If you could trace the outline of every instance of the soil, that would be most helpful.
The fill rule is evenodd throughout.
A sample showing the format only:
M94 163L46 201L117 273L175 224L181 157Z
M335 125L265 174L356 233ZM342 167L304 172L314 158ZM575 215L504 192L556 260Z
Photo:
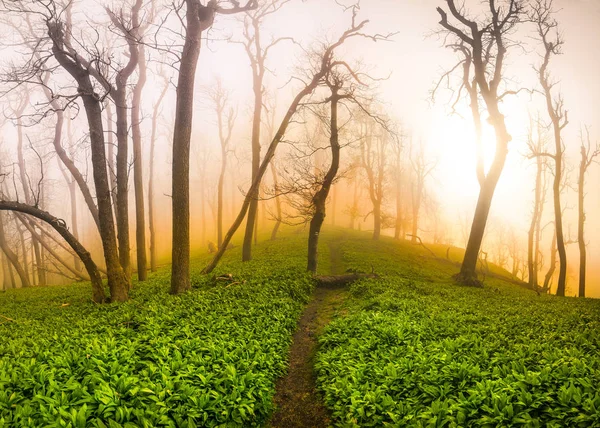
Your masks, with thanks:
M270 420L269 426L283 428L315 428L328 427L331 423L329 414L323 403L322 397L316 388L316 379L313 367L315 355L318 347L317 338L323 329L340 310L347 295L347 288L319 286L315 290L311 300L306 307L302 315L290 349L288 374L277 381L274 401L277 409ZM342 268L341 254L335 242L330 242L331 274L338 274Z

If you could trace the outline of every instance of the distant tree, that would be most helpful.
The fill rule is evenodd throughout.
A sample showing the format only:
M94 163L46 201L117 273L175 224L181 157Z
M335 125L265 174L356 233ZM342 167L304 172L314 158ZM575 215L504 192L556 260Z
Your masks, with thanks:
M219 175L217 193L217 248L221 246L223 238L223 220L224 186L225 176L227 169L227 160L230 153L230 143L237 114L235 110L230 104L230 94L223 86L221 80L217 80L211 87L207 89L207 95L213 104L217 119L217 126L221 151L221 165Z
M537 70L539 80L546 102L547 112L551 121L554 139L555 150L553 154L547 153L542 153L538 155L550 157L554 162L554 172L553 195L556 235L556 242L559 259L559 273L557 291L558 296L565 296L567 268L567 258L562 216L561 199L561 184L562 180L564 147L561 134L563 129L568 125L568 113L564 107L564 101L561 94L556 99L552 92L555 83L551 82L548 68L552 56L561 54L563 41L557 29L559 23L554 19L553 0L535 0L531 12L531 20L535 23L538 35L543 44L544 50L542 64Z
M600 145L597 143L593 148L590 139L589 129L586 127L586 134L584 138L583 131L581 132L581 156L579 172L578 187L578 243L580 255L579 278L579 297L585 297L586 293L586 272L587 258L585 236L585 225L586 215L584 206L585 190L584 191L586 174L592 163L600 157Z
M290 123L304 99L312 94L323 82L328 73L335 64L332 62L336 49L343 45L348 39L359 37L366 37L372 40L382 40L388 37L377 35L366 35L362 31L369 21L356 22L358 8L354 6L351 25L334 43L323 45L321 53L310 58L311 64L306 71L307 75L303 80L303 85L289 106L269 146L261 163L258 173L248 191L238 215L224 238L223 244L211 262L203 269L204 274L212 272L220 260L231 239L243 221L254 195L258 190L262 179L272 159L279 144L284 137Z
M529 149L528 154L528 158L535 158L536 162L536 175L534 193L534 203L532 216L528 233L528 280L529 286L533 289L539 289L538 275L540 268L540 259L541 223L547 190L547 181L546 174L547 166L545 160L542 156L537 156L536 153L540 153L544 151L544 129L538 116L536 123L536 131L534 136L534 130L533 121L530 120L528 132L527 142Z
M160 112L160 108L169 88L169 80L164 73L161 73L163 84L161 91L157 100L153 107L150 144L149 167L148 196L148 218L150 237L150 266L151 272L155 272L157 268L157 244L155 214L155 199L154 195L155 189L154 183L155 175L155 151L158 134L157 130L158 126L158 120Z
M446 34L455 40L447 43L448 47L462 52L464 58L460 63L473 68L473 79L464 74L463 85L467 83L476 89L484 102L489 116L488 122L493 126L496 137L496 151L494 159L486 176L482 177L480 164L477 169L481 188L460 273L455 277L459 282L470 285L481 285L477 279L476 268L495 189L504 167L508 151L508 145L512 138L507 129L504 115L500 112L500 101L512 91L500 92L503 81L505 58L509 48L518 45L510 40L510 35L526 20L524 3L517 0L510 0L497 7L495 0L488 0L484 3L489 5L488 11L477 20L468 18L464 6L458 8L454 0L446 0L447 7L457 24L451 23L445 10L440 7L436 8L441 18L440 24ZM474 120L476 124L479 116L479 108L474 103L477 98L471 92L470 97ZM481 163L481 154L477 162Z
M254 99L251 140L252 152L252 181L257 177L260 166L261 136L261 125L264 100L264 80L267 69L266 64L270 51L279 43L290 38L279 38L265 44L261 32L261 28L265 19L277 13L289 0L266 0L259 3L254 10L246 12L244 19L244 47L251 65L252 73L252 80ZM249 206L242 250L242 258L244 262L251 259L253 235L256 240L255 230L257 226L257 218L259 195L257 190Z
M141 124L142 119L141 110L142 92L147 80L147 70L145 44L144 38L146 31L154 16L154 0L151 0L151 9L146 19L142 22L138 13L132 9L131 22L127 39L137 51L137 57L138 79L134 86L131 104L131 120L133 151L133 164L136 222L136 254L138 281L145 281L147 277L146 236L145 209L142 145Z
M368 193L372 205L373 225L373 239L377 241L380 237L382 226L382 209L385 193L385 183L387 162L388 148L390 141L390 136L385 132L376 132L376 127L378 127L378 123L367 116L361 123L360 161L367 178Z
M403 197L404 177L405 169L403 152L404 148L404 135L400 132L398 144L394 144L392 148L394 157L394 172L396 196L396 210L394 230L394 239L399 239L403 236L402 233L404 209L403 204Z
M0 249L2 250L11 266L15 269L23 287L30 287L31 285L28 277L25 270L20 262L18 257L11 247L7 241L5 228L4 226L6 222L4 214L0 211ZM14 286L14 280L12 280L13 288Z
M437 161L429 159L427 159L422 141L415 149L411 143L409 156L413 172L412 177L413 177L411 189L412 201L412 230L411 243L417 243L417 238L419 234L419 216L425 189L425 181L432 173L437 166Z

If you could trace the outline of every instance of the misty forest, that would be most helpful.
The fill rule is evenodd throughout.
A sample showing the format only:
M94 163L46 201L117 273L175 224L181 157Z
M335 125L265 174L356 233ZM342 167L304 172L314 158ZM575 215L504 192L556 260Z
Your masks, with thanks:
M600 427L600 25L599 0L313 0L0 0L0 427L513 427Z

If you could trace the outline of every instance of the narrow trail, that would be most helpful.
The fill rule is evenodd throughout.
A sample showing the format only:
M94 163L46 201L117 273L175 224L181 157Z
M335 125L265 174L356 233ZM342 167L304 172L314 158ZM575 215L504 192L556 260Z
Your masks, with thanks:
M267 426L284 428L315 428L328 427L330 423L329 413L322 403L322 398L316 389L315 378L313 367L314 359L317 349L317 337L340 309L347 295L347 289L339 287L316 287L311 300L306 307L300 320L290 348L289 369L288 374L278 380L274 399L277 409ZM331 275L343 273L343 264L338 240L329 242L331 265Z

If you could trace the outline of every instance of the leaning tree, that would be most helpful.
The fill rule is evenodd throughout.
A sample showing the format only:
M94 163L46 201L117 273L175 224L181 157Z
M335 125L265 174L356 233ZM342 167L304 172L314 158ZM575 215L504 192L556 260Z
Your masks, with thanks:
M478 177L480 181L480 191L472 223L466 250L460 272L455 277L457 281L469 285L481 285L477 278L476 268L494 193L504 167L508 152L508 145L512 138L507 128L505 118L500 109L502 98L516 91L503 90L506 56L510 48L518 46L509 37L527 20L524 2L517 0L498 1L488 0L484 2L486 11L477 18L470 18L464 6L457 6L455 0L446 0L446 5L451 17L443 7L436 8L440 18L440 24L449 48L459 52L462 57L459 64L463 66L464 73L461 86L469 90L473 117L477 125L479 116L479 96L482 100L489 116L488 121L493 127L496 138L496 149L494 159L486 175L481 173L481 155L478 156Z

